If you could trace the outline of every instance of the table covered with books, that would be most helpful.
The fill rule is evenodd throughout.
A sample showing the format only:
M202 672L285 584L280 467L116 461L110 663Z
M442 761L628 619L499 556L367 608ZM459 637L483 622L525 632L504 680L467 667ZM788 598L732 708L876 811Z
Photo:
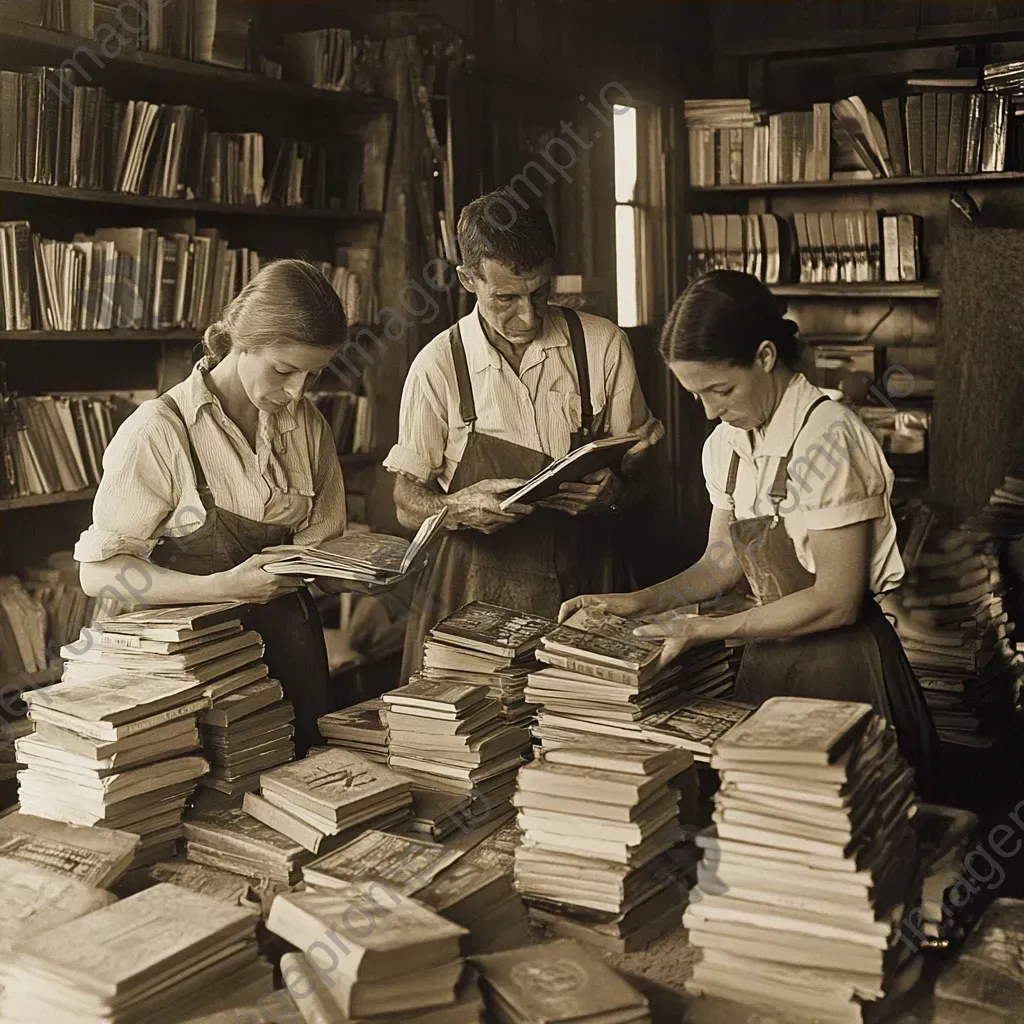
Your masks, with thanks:
M322 718L323 745L294 761L291 708L263 666L260 638L243 631L230 606L138 611L103 621L67 649L63 682L27 695L29 719L16 732L20 809L0 817L1 1018L14 1024L43 1021L178 1024L375 1021L379 1024L459 1024L464 1021L553 1022L713 1021L717 1024L892 1019L908 1024L963 1019L962 1006L999 1000L999 973L980 968L969 946L962 964L946 965L931 1009L931 947L956 938L957 921L941 907L971 835L971 815L919 803L891 730L865 705L777 697L756 710L728 699L737 658L725 645L697 648L663 670L657 641L634 638L632 624L588 610L561 624L475 602L441 622L426 640L422 672L392 692ZM1023 921L1017 902L1003 900L968 939L985 951Z

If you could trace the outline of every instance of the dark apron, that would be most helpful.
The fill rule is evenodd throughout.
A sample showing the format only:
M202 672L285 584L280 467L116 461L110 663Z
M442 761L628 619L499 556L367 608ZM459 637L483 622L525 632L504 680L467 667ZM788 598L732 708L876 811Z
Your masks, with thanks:
M796 696L868 703L895 728L902 756L915 769L918 793L928 796L934 788L938 739L921 689L896 632L869 592L856 624L790 639L756 640L746 642L735 686L735 699L758 705L772 696ZM811 586L816 578L800 564L792 539L781 524L779 509L788 491L788 471L797 439L779 466L769 494L773 515L730 522L730 533L735 551L754 596L762 606ZM732 502L739 466L739 454L733 451L725 490ZM814 408L828 398L822 397L810 407L800 431L805 427Z
M435 559L417 582L406 636L401 679L405 680L422 666L423 643L431 627L466 603L477 600L553 618L563 601L580 593L611 590L626 570L612 541L608 524L589 517L574 517L560 511L538 508L523 519L491 534L469 529L448 532ZM470 431L464 452L453 476L448 493L452 493L485 479L532 478L553 460L545 453L476 431L476 407L461 333L456 323L449 335L459 394L460 415ZM591 439L593 415L585 340L579 317L573 310L565 309L581 399L581 428L570 437L573 450Z
M330 676L323 632L315 602L304 588L263 603L246 604L240 615L245 628L259 632L265 643L264 661L271 677L281 682L285 696L295 708L295 743L297 756L303 756L310 747L322 743L317 719L327 713ZM180 408L168 393L160 399L178 416L185 428L197 488L205 513L205 521L196 531L179 538L166 537L157 542L150 559L157 565L192 575L208 575L233 568L266 547L291 542L292 533L289 527L252 520L216 506Z

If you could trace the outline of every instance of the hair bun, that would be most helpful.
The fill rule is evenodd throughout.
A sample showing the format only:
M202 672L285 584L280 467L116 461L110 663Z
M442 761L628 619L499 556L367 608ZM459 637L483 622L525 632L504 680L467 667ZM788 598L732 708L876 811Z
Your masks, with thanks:
M230 352L232 343L230 331L222 322L218 321L208 326L204 332L202 342L204 351L210 363L214 366L219 362Z

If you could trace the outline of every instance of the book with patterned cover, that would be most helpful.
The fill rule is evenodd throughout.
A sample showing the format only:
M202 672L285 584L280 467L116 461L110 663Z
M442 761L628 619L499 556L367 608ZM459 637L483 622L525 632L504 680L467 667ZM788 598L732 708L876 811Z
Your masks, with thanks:
M476 601L465 605L439 623L430 631L433 637L455 643L464 641L475 648L501 654L517 656L535 647L544 635L557 625L553 620L503 607Z
M657 659L662 647L661 641L633 636L624 632L603 634L590 631L585 631L563 624L550 632L544 637L543 644L545 650L549 650L583 659L639 671Z

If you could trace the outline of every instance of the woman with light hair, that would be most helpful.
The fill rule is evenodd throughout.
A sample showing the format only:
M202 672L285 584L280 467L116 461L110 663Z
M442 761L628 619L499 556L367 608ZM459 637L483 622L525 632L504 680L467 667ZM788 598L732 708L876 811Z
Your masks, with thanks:
M317 266L297 260L281 260L265 266L204 333L204 355L188 378L157 399L143 403L119 428L103 457L103 476L93 505L93 521L74 548L86 594L117 592L137 604L165 605L246 601L241 616L246 628L260 632L265 644L265 662L295 708L297 754L319 741L317 718L328 711L329 671L322 629L314 602L295 579L266 573L262 566L280 556L261 552L284 542L315 546L343 534L346 524L345 492L333 436L325 419L304 393L346 339L346 315L336 293Z

